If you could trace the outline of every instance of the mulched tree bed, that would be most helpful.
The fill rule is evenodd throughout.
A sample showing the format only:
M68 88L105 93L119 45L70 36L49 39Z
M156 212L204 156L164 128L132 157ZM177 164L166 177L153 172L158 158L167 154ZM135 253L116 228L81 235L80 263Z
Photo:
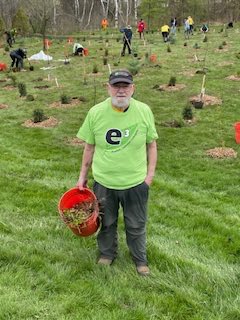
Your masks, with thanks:
M72 100L68 103L64 103L66 104L61 103L61 101L58 101L54 102L51 104L50 105L51 108L66 108L79 105L82 102L79 100L80 99L75 97L70 99Z
M76 146L84 147L85 143L85 142L76 137L77 138L70 138L66 139L66 143L69 145Z
M154 89L156 89L160 91L164 91L173 92L181 90L185 88L187 86L184 84L177 84L173 86L169 86L168 84L163 84L165 85L158 85L154 86Z
M226 78L226 79L236 81L240 81L240 76L235 75L231 75Z
M205 96L201 100L199 96L193 96L189 98L189 100L193 105L197 102L201 101L200 100L203 102L203 107L211 105L220 105L222 104L222 100L221 99L214 96L207 95L203 95Z
M33 87L37 89L44 90L50 88L50 86L48 85L41 85L37 86L35 86Z
M52 117L49 117L49 118L41 122L34 123L32 119L29 119L25 121L22 125L29 128L46 128L53 127L57 126L59 122L56 118Z
M215 148L207 150L205 153L206 153L206 155L212 158L222 159L227 158L235 158L237 157L237 153L234 149L225 147L215 147Z
M3 109L8 108L8 105L4 104L0 104L0 109Z
M12 91L16 89L16 87L12 85L6 85L2 88L9 91Z

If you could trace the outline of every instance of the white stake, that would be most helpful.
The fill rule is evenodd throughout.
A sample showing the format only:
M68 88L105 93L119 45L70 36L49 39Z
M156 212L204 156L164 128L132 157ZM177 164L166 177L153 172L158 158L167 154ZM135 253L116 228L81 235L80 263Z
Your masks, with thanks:
M58 81L56 77L55 80L57 87L59 87Z
M109 74L111 74L111 68L109 62L108 65Z

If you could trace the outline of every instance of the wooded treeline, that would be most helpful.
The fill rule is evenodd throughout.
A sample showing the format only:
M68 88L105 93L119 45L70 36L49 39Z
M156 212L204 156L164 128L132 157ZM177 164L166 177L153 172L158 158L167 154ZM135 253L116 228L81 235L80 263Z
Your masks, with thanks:
M118 28L127 24L136 25L138 19L143 17L149 29L154 29L158 28L164 23L169 23L171 17L177 17L180 24L186 16L191 15L196 23L207 22L215 22L226 23L230 21L234 22L240 20L240 0L40 0L0 0L0 27L1 31L15 27L19 27L19 14L22 19L26 19L27 26L21 28L26 32L42 34L46 32L61 33L73 32L85 29L95 29L100 27L101 19L105 17L109 20L109 26Z

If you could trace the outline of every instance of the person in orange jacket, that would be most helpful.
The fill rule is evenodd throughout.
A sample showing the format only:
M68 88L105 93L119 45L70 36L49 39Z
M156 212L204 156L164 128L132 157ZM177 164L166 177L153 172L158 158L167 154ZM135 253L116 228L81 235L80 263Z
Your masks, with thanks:
M108 26L108 21L105 17L103 20L102 18L101 25L103 30L106 30Z

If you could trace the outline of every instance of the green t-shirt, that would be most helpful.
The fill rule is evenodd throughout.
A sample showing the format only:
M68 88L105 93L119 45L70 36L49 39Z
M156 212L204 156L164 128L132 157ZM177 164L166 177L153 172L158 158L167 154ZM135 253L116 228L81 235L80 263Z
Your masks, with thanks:
M111 97L90 109L84 122L78 132L77 137L85 141L86 143L95 145L95 150L93 158L92 169L94 180L108 188L120 190L127 189L143 182L147 173L147 159L146 144L158 138L154 122L154 118L151 110L147 105L132 98L127 112L119 112L113 109L111 103Z

